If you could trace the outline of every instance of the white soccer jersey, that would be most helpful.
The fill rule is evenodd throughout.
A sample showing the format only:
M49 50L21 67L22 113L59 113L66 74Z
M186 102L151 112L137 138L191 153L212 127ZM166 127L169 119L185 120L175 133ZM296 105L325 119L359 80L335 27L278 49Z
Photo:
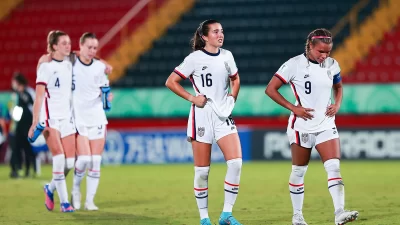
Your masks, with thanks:
M310 108L315 110L314 112L310 112L315 116L310 120L305 121L303 118L297 118L292 112L289 118L289 124L288 126L297 131L311 133L326 130L335 127L335 117L329 117L325 115L327 108L331 103L332 88L333 84L339 83L341 79L340 76L340 68L338 62L332 58L328 57L324 62L320 64L308 60L304 54L301 54L285 62L276 73L275 76L281 80L284 84L290 84L296 99L295 105L300 105L305 108Z
M228 98L228 92L231 78L237 75L238 71L233 55L230 51L220 48L218 53L210 53L204 50L197 50L188 55L180 65L173 71L184 79L189 78L197 95L205 95L208 99L207 104L209 104L220 117L228 117L230 114L234 106L234 98Z
M73 78L74 82L73 97L73 108L76 126L88 126L86 127L97 126L107 124L106 116L103 108L103 104L101 98L101 91L100 87L107 86L109 82L105 72L106 65L100 61L95 59L94 58L90 64L84 64L78 57L73 67Z
M41 118L45 120L54 119L70 119L71 115L71 103L72 71L72 65L70 61L66 60L60 61L54 59L50 62L41 63L38 69L37 74L36 84L40 84L45 85L46 89L46 94L42 105L41 112Z

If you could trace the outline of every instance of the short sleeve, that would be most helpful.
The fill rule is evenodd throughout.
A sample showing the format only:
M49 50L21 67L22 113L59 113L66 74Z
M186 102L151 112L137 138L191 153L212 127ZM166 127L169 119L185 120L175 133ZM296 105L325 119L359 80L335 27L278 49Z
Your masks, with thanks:
M195 65L193 57L193 54L191 54L187 56L181 64L174 69L174 72L178 75L183 79L185 79L193 73L195 69Z
M236 65L236 63L233 56L231 52L229 52L229 59L227 63L226 64L227 69L229 73L229 77L233 78L234 77L238 74L238 69Z
M291 59L289 60L283 64L275 74L274 76L281 80L284 84L286 84L290 81L292 80L295 75L296 69L296 64L294 59Z
M94 80L96 86L101 87L109 86L109 81L108 76L109 75L105 74L106 66L104 63L100 62L100 65L98 70L100 71L98 75L95 75Z
M328 67L330 74L334 75L333 76L333 84L337 84L337 83L341 82L342 78L341 80L341 74L340 76L341 69L338 62L335 60L331 58L330 60L331 60L329 68Z
M47 86L48 83L51 75L51 72L49 68L49 64L47 63L42 63L39 67L37 71L36 85L40 84L43 85Z

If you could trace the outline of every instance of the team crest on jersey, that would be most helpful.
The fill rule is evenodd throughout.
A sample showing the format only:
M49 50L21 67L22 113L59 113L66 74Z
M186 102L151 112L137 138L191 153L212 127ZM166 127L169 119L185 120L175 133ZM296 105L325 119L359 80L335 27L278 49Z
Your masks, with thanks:
M333 77L330 70L327 70L327 74L330 79L331 79L332 81Z
M302 142L307 143L309 139L309 134L307 133L303 133L302 132L301 137Z
M226 69L229 75L231 74L231 70L228 64L228 62L224 62L225 66Z
M205 132L205 127L198 127L198 132L197 130L199 137L203 137Z

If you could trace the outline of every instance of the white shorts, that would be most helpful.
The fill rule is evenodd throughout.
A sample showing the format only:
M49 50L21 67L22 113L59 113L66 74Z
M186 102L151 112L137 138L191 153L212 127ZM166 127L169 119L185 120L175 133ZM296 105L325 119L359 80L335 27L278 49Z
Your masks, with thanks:
M60 133L61 138L63 138L76 133L75 122L73 118L72 117L69 119L49 119L41 122L41 126L45 126L58 130Z
M312 148L317 145L326 141L334 139L339 138L339 135L337 130L336 127L335 127L331 129L313 133L307 133L296 131L289 127L288 126L287 133L287 134L289 141L290 146L291 144L295 143L300 146L306 148Z
M232 117L226 118L222 118L218 117L211 107L207 105L203 108L198 108L193 103L190 112L188 121L187 134L188 137L199 142L212 144L214 140L217 141L221 138L228 135L233 133L237 133L237 128Z
M93 126L90 127L86 126L77 126L77 131L79 135L88 137L89 140L93 140L105 138L106 136L106 127L108 127L104 124L105 125Z

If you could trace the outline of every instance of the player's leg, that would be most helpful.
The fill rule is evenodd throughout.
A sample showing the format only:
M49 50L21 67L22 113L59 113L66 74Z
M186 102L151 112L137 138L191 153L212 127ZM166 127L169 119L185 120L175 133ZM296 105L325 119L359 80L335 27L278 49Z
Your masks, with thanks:
M76 149L77 159L75 163L75 167L73 180L73 184L71 194L71 203L75 209L81 209L81 194L80 187L81 183L86 171L90 166L91 159L90 152L90 146L88 136L88 131L87 127L82 126L78 126L77 131L78 129L78 133L76 136Z
M53 156L53 181L55 186L57 190L60 200L61 206L61 212L73 212L74 210L70 205L68 201L68 196L67 189L64 172L65 162L65 157L63 147L61 143L61 136L59 131L55 129L47 127L44 131L44 136L46 140L46 143L51 152ZM54 209L53 193L49 189L47 184L45 187L46 203L46 207L50 210Z
M98 188L100 177L101 171L101 166L102 154L104 149L105 143L106 129L106 125L102 125L97 127L93 127L89 129L89 141L91 153L91 161L90 165L88 169L87 182L87 190L85 206L85 210L98 210L98 207L94 203L94 198L96 194Z
M196 200L200 216L200 225L212 225L208 213L208 180L210 168L211 152L211 148L213 131L208 122L207 115L210 111L206 108L198 108L192 105L191 110L189 116L187 132L188 139L191 143L193 152L194 168L194 193Z
M340 144L338 132L334 129L335 130L327 130L320 133L317 137L316 148L319 153L324 164L325 169L327 173L328 184L328 188L332 198L334 206L335 212L335 224L344 224L350 222L354 220L359 216L357 211L344 211L345 195L344 185L340 171Z
M232 210L238 195L240 180L242 165L242 151L239 137L234 120L230 117L225 120L221 120L214 116L215 132L215 139L223 154L227 164L227 170L224 182L225 199L223 209L219 219L219 224L223 225L228 224L240 224L232 215Z
M64 120L62 121L61 134L62 134L61 139L64 150L64 153L66 157L65 176L67 176L70 170L74 167L77 149L76 148L76 130L74 121L72 117L70 119Z
M290 128L288 128L287 133L289 141L291 147L292 163L292 168L291 173L289 179L289 189L293 210L292 225L305 225L307 224L304 219L302 210L303 206L304 198L304 179L308 166L310 158L313 141L313 137L309 134L305 133L301 133Z

